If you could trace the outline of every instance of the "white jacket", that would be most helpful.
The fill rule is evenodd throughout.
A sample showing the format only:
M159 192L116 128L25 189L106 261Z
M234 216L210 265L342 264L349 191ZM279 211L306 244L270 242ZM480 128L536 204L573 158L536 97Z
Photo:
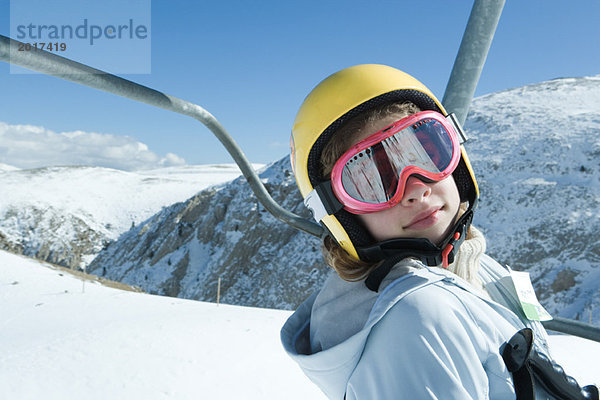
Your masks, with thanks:
M519 306L518 301L504 285L508 271L489 257L483 255L480 276L489 295L480 293L465 281L442 269L426 267L416 261L406 260L396 266L383 282L379 294L371 292L360 282L345 282L333 274L327 281L321 291L314 294L301 305L282 328L281 336L284 347L305 373L331 399L516 399L512 379L500 355L500 347L518 331L527 326L534 330L536 348L540 351L547 353L546 333L540 323L527 320Z

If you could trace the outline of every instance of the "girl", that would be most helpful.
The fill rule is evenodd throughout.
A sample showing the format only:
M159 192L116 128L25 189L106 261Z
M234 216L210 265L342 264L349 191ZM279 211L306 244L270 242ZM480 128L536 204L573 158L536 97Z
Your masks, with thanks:
M459 126L430 91L413 77L390 67L379 65L360 65L339 71L323 81L307 96L298 113L292 130L291 157L295 176L306 205L328 233L323 242L324 259L337 273L330 276L321 289L304 302L285 324L281 334L285 349L311 379L332 399L515 399L515 383L510 371L523 371L521 365L506 367L507 341L522 328L532 354L543 356L548 353L546 334L540 322L527 319L514 292L509 272L485 254L485 239L471 224L478 197L478 187L463 144L464 138ZM526 389L551 399L542 384Z

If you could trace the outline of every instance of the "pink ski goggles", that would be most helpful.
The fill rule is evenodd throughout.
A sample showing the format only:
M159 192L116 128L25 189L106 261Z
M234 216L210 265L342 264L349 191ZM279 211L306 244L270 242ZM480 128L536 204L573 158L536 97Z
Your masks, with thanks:
M457 166L460 159L460 142L452 116L446 117L434 111L424 111L399 120L388 127L371 135L353 146L335 163L331 176L332 190L347 211L356 214L365 214L380 211L392 207L401 201L408 178L414 174L428 181L440 181L450 176Z

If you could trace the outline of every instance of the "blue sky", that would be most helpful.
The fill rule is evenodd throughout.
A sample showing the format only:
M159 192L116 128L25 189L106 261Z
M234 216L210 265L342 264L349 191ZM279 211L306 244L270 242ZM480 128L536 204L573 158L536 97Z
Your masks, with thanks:
M332 72L354 64L377 63L392 65L417 77L441 98L443 94L472 6L472 1L308 1L164 1L152 0L148 73L118 75L169 94L198 104L216 116L234 137L252 162L265 163L281 158L288 153L289 134L296 111L310 89ZM224 163L232 162L230 157L209 131L193 119L55 78L36 74L11 74L8 63L0 63L0 163L29 167L51 164L89 163L126 169L146 168L158 165ZM560 77L576 77L600 74L600 1L584 0L567 3L556 0L510 1L506 4L475 96ZM39 2L33 15L60 15L77 19L83 16L126 17L133 12L125 6L107 9L104 2L82 2L87 8L75 10L63 2ZM0 0L0 33L6 36L10 31L10 12L18 9L7 0ZM128 53L98 49L95 66L110 58L128 61ZM31 129L20 125L36 126L38 136L31 136Z

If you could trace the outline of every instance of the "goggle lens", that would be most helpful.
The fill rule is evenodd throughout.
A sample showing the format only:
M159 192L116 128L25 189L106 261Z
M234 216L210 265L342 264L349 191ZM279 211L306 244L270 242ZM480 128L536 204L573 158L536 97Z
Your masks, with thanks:
M409 175L417 174L427 179L440 180L446 177L456 166L460 149L456 134L437 118L422 118L407 126L403 127L397 123L373 135L384 139L365 147L360 147L363 142L372 143L371 137L353 147L346 155L354 150L359 150L349 157L341 157L346 160L340 173L341 185L347 196L361 203L376 204L386 203L398 196L398 190L404 187L404 180L408 179Z

